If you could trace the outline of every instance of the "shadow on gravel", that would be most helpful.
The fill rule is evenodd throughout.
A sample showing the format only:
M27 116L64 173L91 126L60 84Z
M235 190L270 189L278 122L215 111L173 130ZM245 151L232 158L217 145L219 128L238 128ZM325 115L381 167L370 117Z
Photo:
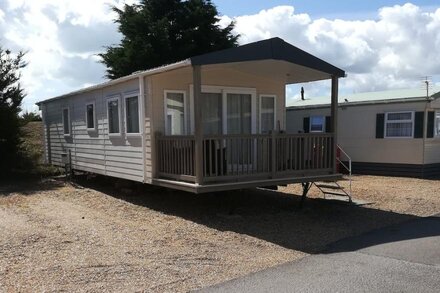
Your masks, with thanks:
M380 229L377 229L356 237L352 237L348 239L343 239L329 245L325 253L331 253L353 251L388 243L393 243L407 240L418 239L429 237L436 237L440 236L440 214L435 216L412 219L403 223L391 225Z
M118 180L120 186L115 189L115 178L98 177L88 181L80 177L75 180L78 185L98 190L112 196L140 206L166 214L180 217L208 227L222 231L230 231L258 238L286 248L311 253L318 253L326 250L330 244L342 239L359 235L372 230L418 218L419 217L365 207L355 206L317 199L308 199L302 209L299 208L300 196L274 191L254 189L232 191L199 195L157 187L145 184L135 184ZM424 237L429 236L422 233L409 235L407 237ZM384 238L384 241L396 241L392 238ZM367 243L358 245L374 245L374 243ZM355 250L358 246L346 248Z
M4 180L0 181L0 197L5 197L15 193L19 193L25 195L32 195L38 193L42 191L55 190L62 187L67 183L62 179L42 179L27 178L25 179L12 179Z

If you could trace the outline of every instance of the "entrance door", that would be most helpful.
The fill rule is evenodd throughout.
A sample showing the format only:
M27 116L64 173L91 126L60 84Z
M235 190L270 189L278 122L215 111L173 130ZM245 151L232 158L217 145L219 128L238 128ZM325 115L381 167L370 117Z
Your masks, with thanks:
M252 133L252 95L250 94L226 93L226 133L229 134L247 135ZM252 164L253 153L252 140L248 138L242 138L239 136L228 140L227 144L229 167L230 171L240 173L247 171L251 168Z

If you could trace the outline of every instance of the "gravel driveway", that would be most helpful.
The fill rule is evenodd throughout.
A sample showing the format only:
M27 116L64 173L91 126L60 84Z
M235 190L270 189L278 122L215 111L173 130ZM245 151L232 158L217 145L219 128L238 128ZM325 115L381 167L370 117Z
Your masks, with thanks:
M200 195L136 185L130 189L113 187L114 179L100 178L86 181L81 179L72 185L55 179L43 182L19 182L0 185L0 291L132 291L183 292L208 286L319 252L334 241L384 226L440 211L440 181L361 176L355 180L355 197L376 202L370 206L360 207L337 204L321 200L314 191L303 209L298 209L299 199L298 187L290 186L278 192L258 190L249 190Z

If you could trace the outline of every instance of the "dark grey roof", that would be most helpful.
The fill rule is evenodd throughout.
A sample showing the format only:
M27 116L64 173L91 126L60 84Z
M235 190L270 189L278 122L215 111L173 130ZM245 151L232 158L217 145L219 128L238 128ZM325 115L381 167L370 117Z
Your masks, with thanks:
M346 73L342 70L286 42L280 38L278 37L247 44L237 47L213 52L193 57L190 58L192 65L201 65L226 63L261 60L265 60L269 59L280 60L311 68L323 72L340 77L344 77Z

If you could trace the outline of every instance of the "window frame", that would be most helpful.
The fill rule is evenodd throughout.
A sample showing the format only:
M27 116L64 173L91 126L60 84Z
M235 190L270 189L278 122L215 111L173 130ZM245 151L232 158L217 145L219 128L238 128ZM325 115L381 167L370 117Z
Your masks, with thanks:
M114 96L110 96L106 99L107 117L107 132L109 137L118 137L122 135L122 129L121 101L120 95L112 95ZM117 133L111 133L110 130L109 108L109 102L114 101L118 101L118 112L119 132Z
M440 120L440 110L436 110L435 112L434 110L434 138L436 139L440 139L440 128L437 122L437 119Z
M324 115L312 115L310 116L309 117L309 133L325 133L326 131L326 116ZM318 131L316 130L312 130L312 118L315 117L321 117L323 122L322 123L322 130Z
M385 112L384 123L384 138L393 139L403 139L414 138L415 116L415 111L407 110L409 111L401 111ZM406 123L411 122L411 136L388 136L387 129L387 124L390 123L400 123ZM389 121L388 119L388 115L391 114L400 114L402 113L411 113L411 119L409 120L393 120Z
M124 104L124 123L125 135L128 136L140 136L141 134L141 114L140 110L141 110L139 95L139 91L137 91L133 92L125 93L123 98ZM126 103L127 99L131 98L135 97L136 97L138 101L138 119L139 131L137 132L128 132L127 114L127 110Z
M85 104L85 117L86 127L87 131L96 131L97 127L96 118L96 106L95 101L90 101ZM93 128L89 128L88 125L88 118L87 107L90 105L94 106L93 107Z
M276 124L277 118L277 96L273 94L260 94L259 97L259 130L260 134L264 133L262 131L262 101L263 97L266 98L272 98L274 101L274 122L273 120L274 129L272 130L276 130L277 126Z
M62 107L62 115L63 133L64 137L70 137L72 132L71 121L70 107L66 106ZM69 133L65 133L65 123L64 125L65 119L64 114L64 110L67 110L67 120Z
M165 135L174 135L172 134L167 134L167 130L169 126L168 123L168 113L167 100L167 96L170 92L171 93L183 94L183 100L184 112L183 110L184 116L184 130L182 134L179 135L186 135L189 133L188 128L188 115L187 96L187 92L184 90L164 90L164 111L165 131Z

